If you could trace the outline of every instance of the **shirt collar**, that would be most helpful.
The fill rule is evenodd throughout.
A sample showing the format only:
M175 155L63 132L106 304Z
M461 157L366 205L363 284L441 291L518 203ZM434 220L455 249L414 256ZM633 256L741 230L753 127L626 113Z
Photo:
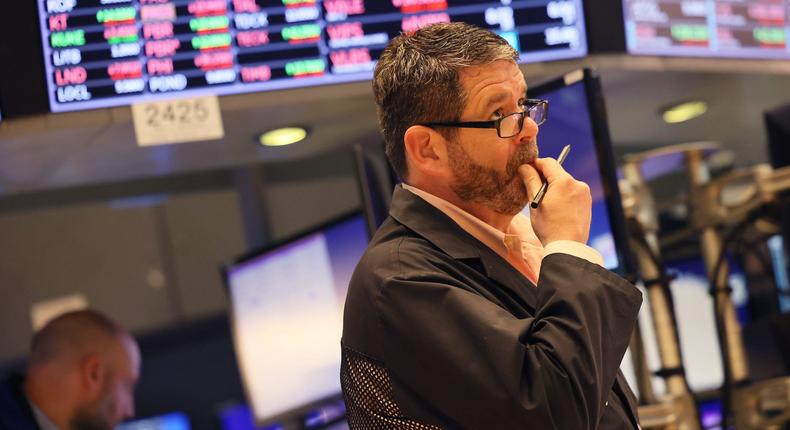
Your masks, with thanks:
M30 404L32 410L36 421L40 430L60 430L32 401L28 399L28 403Z
M525 244L529 246L543 248L532 228L529 218L520 213L515 216L508 227L507 233L497 229L457 206L443 199L418 188L404 183L403 188L415 194L448 216L464 230L500 255L506 257L509 249Z

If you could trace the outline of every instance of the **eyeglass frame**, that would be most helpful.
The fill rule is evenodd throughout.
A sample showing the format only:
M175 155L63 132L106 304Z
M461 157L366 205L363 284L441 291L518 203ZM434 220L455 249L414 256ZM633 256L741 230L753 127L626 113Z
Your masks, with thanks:
M495 120L485 121L448 122L431 122L416 124L429 127L439 126L463 128L496 129L498 137L503 138L509 138L519 134L523 129L524 118L527 117L530 110L540 105L544 105L544 117L540 123L536 123L537 126L543 125L548 118L549 105L548 100L540 99L527 99L524 103L528 106L524 111L511 113L503 116ZM514 115L521 115L521 119L519 122L519 129L515 134L505 137L502 136L500 130L500 123L505 119Z

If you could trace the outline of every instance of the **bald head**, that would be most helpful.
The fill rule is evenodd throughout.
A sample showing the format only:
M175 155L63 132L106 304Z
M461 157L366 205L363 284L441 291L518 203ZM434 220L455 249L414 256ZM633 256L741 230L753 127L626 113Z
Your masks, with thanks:
M125 329L106 316L93 310L84 310L64 314L50 321L33 337L25 386L26 395L43 413L60 428L66 430L111 430L122 420L134 415L133 390L139 377L140 365L140 353L135 340Z
M66 313L53 319L35 334L32 341L29 364L33 366L54 361L68 361L77 360L87 354L104 352L120 340L130 337L125 329L101 313L91 310L83 310Z

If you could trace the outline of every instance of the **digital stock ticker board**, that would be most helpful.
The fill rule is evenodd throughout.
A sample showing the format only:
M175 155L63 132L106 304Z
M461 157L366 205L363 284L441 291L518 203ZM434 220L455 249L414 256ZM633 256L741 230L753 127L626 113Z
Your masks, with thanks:
M463 21L496 31L520 52L522 62L534 62L585 56L587 49L581 0L503 0L498 2L463 0L64 0L38 0L51 112L56 112L124 105L167 97L179 92L195 95L215 94L220 95L290 88L371 79L376 60L391 38L436 22Z
M626 26L626 39L629 52L634 54L761 59L790 59L790 49L787 42L790 26L788 19L790 12L790 0L624 0L624 11Z

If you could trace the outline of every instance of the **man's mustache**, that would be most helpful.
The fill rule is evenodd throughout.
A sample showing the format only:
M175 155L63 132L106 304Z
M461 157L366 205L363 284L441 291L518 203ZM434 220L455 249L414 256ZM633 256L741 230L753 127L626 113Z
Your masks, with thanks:
M506 167L506 173L508 182L513 181L518 175L519 177L518 169L521 165L533 162L537 156L537 151L532 152L532 148L537 148L535 140L534 140L529 143L521 145L516 153L513 154Z

